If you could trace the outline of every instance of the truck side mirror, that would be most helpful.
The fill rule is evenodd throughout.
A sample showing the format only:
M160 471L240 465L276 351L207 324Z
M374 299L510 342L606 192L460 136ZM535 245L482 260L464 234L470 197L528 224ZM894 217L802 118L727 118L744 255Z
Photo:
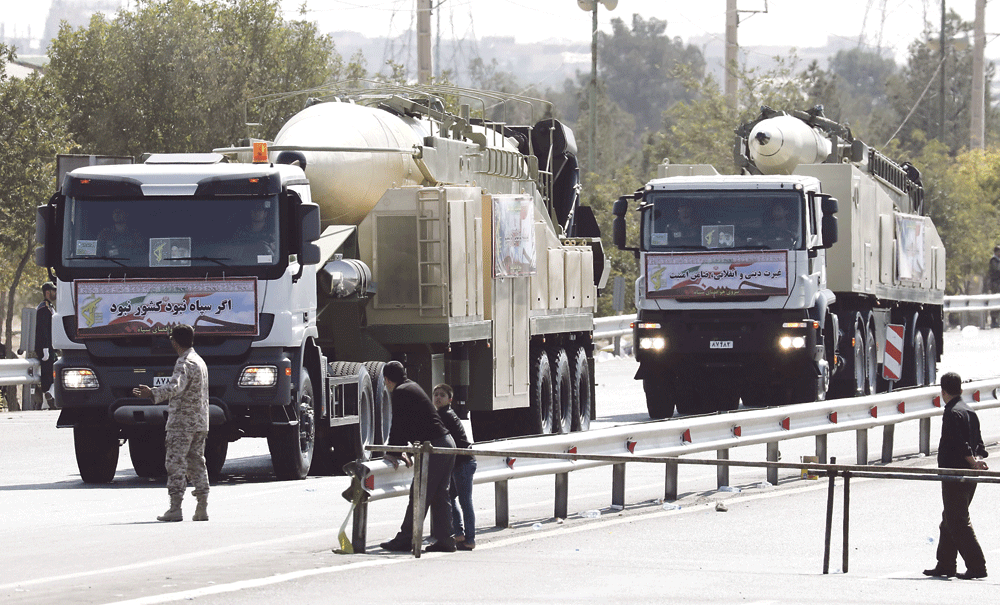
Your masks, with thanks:
M616 217L613 219L612 232L613 242L619 249L624 250L627 248L625 219L628 209L628 203L627 198L621 197L613 203L612 214Z
M49 205L43 205L36 208L35 242L37 246L34 251L34 260L36 265L42 267L46 267L50 266L48 255L49 248L46 247L47 233L49 231L53 214L53 206Z
M837 199L825 194L821 199L821 207L823 214L821 224L821 233L824 248L829 248L838 241L838 221L835 215L839 210L839 203Z
M298 260L301 265L314 265L320 263L321 250L314 242L319 239L321 234L320 209L316 203L301 203L295 207L299 225L299 239L297 243L298 253Z

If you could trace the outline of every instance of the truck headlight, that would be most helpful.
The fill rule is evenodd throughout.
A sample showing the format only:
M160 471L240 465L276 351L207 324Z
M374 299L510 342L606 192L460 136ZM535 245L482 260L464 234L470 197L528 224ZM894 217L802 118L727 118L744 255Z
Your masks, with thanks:
M87 368L70 368L63 370L62 376L63 387L68 390L94 390L99 388L99 382L95 372Z
M250 366L243 369L238 382L240 387L271 387L276 385L278 371L276 366Z
M779 344L781 348L786 350L793 349L801 349L805 347L806 343L805 337L801 336L786 336L781 337L779 340Z
M666 341L664 337L658 336L652 337L641 337L639 340L639 349L659 351L665 349Z

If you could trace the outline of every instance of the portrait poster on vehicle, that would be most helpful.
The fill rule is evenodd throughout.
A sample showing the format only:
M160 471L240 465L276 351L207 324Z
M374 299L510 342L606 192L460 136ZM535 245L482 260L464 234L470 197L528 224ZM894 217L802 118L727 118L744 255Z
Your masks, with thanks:
M495 195L493 199L493 268L494 277L522 277L536 274L536 254L534 230L534 205L530 195Z

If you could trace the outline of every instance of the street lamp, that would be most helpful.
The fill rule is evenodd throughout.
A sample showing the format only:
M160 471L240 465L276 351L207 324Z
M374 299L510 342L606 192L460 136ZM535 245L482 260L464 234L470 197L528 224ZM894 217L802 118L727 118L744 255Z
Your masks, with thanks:
M582 10L592 13L592 65L589 97L590 113L590 135L588 149L588 168L593 171L595 166L594 159L594 151L596 144L596 129L597 121L596 100L597 78L597 45L598 23L598 5L603 4L610 11L616 8L619 0L577 0L577 4Z

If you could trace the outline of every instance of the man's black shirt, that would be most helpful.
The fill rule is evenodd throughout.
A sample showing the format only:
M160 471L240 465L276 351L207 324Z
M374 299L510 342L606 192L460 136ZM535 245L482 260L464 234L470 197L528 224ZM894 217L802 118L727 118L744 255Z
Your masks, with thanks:
M969 456L985 458L989 455L984 446L980 430L980 425L977 414L962 400L960 395L947 402L944 410L942 428L937 460L939 468L946 468L967 469L971 468L965 457Z

